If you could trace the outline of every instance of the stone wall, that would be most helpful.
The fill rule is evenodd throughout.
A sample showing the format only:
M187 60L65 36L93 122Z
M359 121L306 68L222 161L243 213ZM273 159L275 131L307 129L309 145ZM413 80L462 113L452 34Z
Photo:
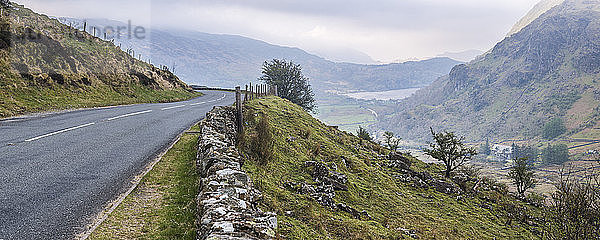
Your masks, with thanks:
M261 197L260 192L253 188L251 179L241 168L243 161L236 148L236 131L234 109L230 107L218 107L210 111L200 125L201 131L198 150L197 167L201 177L200 192L197 198L198 210L197 222L198 230L198 239L202 240L207 239L211 240L220 239L275 239L275 230L277 226L277 219L276 214L261 211L256 205L257 200Z

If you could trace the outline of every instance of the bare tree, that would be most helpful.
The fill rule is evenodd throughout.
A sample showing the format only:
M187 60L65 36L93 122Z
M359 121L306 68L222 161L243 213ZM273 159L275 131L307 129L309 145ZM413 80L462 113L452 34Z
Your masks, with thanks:
M556 186L557 190L552 196L552 200L546 215L546 225L544 229L544 239L598 239L600 235L600 197L599 180L597 175L584 173L583 177L575 176L573 171L566 172L563 170L560 175L560 180Z
M444 163L446 167L445 171L445 175L448 179L454 170L464 165L473 158L473 156L477 155L477 151L473 148L463 145L464 137L458 137L452 132L445 131L436 133L431 127L431 133L433 136L434 142L430 142L430 149L426 149L424 150L426 154Z
M391 150L395 152L399 148L400 144L401 138L395 136L393 132L387 131L384 134L384 136L386 144L390 149Z

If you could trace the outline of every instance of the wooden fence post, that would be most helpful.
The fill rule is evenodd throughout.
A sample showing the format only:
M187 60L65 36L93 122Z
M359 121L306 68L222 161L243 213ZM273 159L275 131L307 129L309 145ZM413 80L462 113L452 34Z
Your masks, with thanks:
M248 85L245 85L244 100L244 102L248 101Z
M236 108L237 122L237 126L238 134L242 134L244 130L243 129L243 115L242 111L241 92L241 87L237 86L236 89Z
M250 93L249 100L253 100L253 87L251 81L249 84L249 89Z
M278 97L279 96L278 93L278 86L276 85L274 85L274 95Z

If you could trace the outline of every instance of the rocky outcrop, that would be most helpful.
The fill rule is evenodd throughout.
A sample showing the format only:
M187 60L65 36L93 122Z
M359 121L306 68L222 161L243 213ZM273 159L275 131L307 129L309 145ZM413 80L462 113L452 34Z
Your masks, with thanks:
M412 164L411 160L407 158L401 154L396 152L393 152L388 155L388 162L387 167L392 169L401 174L393 176L397 179L402 182L413 183L413 186L423 188L432 188L440 192L450 194L461 194L460 189L457 185L452 182L440 180L435 178L429 173L425 171L421 172L416 172L410 168Z
M201 124L201 134L199 141L197 168L202 178L200 192L197 198L198 210L198 239L202 240L207 239L211 240L222 239L274 239L277 226L277 219L276 214L262 211L257 207L257 200L261 198L261 193L252 187L252 181L249 177L241 168L243 162L236 148L236 132L233 109L229 107L218 107L209 112Z

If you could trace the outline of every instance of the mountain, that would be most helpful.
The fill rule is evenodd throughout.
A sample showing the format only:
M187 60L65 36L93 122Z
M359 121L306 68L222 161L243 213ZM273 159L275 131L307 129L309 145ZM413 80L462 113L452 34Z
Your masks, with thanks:
M367 54L354 49L346 48L333 47L327 46L329 47L323 47L312 50L315 54L333 62L343 62L360 64L373 65L378 64L378 62L374 60Z
M473 60L477 57L485 53L481 50L477 50L473 49L474 50L469 50L457 52L448 52L441 54L440 54L436 57L446 57L460 61L465 62L469 62Z
M46 16L38 14L20 5L3 2L0 21L0 118L33 112L73 108L89 107L146 102L159 102L181 100L198 95L169 71L162 70L134 58L111 43L92 36L86 33L62 24Z
M600 108L600 85L598 81L600 74L600 0L568 0L560 5L543 14L520 31L497 44L491 52L473 62L456 66L448 75L436 80L433 84L400 103L387 116L378 127L396 131L405 138L424 140L430 128L454 130L468 136L468 140L503 139L519 137L537 138L541 135L543 126L555 117L562 118L566 123L568 134L574 134L591 129L598 124Z
M554 7L564 2L564 0L542 0L531 9L520 21L515 24L508 34L510 36L518 32L535 20L543 14Z
M302 65L305 73L311 79L311 83L317 92L324 92L329 90L340 91L374 91L426 86L439 77L448 73L452 67L461 62L445 58L437 58L425 61L382 65L368 65L333 62L315 55L310 54L298 48L276 46L268 43L240 36L230 35L221 35L179 30L147 29L147 37L140 39L127 37L124 33L120 35L108 36L124 47L133 49L145 59L150 58L153 63L174 67L175 73L188 83L211 86L230 87L237 85L244 85L250 82L256 82L261 73L262 62L276 58L284 58ZM98 19L86 20L89 26L97 26L97 29L103 29L109 26L116 30L119 26L128 27L127 23ZM82 26L84 21L70 18L58 18L61 22L75 26Z

